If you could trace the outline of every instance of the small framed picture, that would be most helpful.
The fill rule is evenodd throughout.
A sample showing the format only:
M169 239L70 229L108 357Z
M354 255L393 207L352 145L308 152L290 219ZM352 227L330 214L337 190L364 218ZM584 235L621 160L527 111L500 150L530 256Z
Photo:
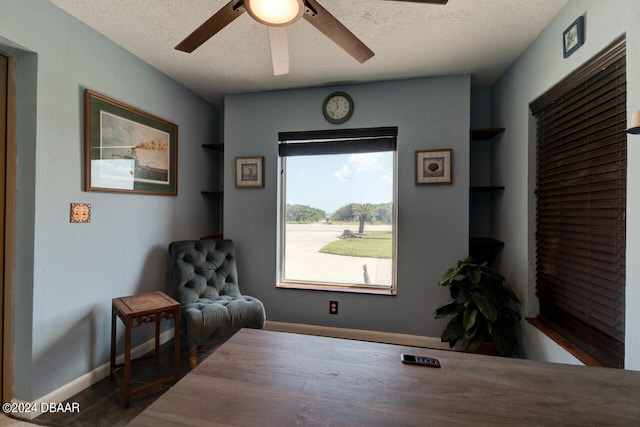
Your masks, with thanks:
M452 177L452 149L440 149L438 150L428 150L416 151L416 185L429 184L450 184L453 182Z
M563 57L566 58L572 54L580 47L584 44L584 16L579 16L563 33Z
M235 157L235 184L237 188L264 188L264 156L258 157Z

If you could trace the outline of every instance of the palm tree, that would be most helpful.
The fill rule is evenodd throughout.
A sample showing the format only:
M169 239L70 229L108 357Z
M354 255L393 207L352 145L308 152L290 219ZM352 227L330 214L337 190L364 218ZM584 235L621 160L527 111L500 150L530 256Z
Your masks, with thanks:
M364 229L365 221L372 218L370 218L375 210L375 205L368 203L362 204L353 204L352 211L355 217L357 217L359 221L359 228L358 233L363 235Z

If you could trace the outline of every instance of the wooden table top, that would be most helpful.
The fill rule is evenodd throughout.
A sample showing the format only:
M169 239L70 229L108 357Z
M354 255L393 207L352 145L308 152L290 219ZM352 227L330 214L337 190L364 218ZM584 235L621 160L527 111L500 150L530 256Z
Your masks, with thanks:
M166 310L174 309L180 306L180 303L160 291L156 291L146 293L116 298L112 298L112 303L122 315L141 315L153 313Z
M640 372L576 366L358 341L249 329L240 331L138 416L130 425L154 427L184 425L288 426L293 425L423 426L478 425L539 426L562 425L640 425ZM399 357L403 353L439 358L442 367L438 369L402 364Z

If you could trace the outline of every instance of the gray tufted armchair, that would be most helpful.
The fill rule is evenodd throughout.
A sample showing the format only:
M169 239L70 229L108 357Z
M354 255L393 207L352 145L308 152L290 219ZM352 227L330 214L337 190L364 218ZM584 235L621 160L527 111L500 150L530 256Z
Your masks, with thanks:
M169 272L173 297L181 303L183 342L187 343L189 355L189 368L193 369L197 364L197 347L201 345L214 345L221 344L243 327L260 329L264 327L266 317L263 303L254 297L242 295L239 289L234 244L231 240L190 240L172 242L169 246Z

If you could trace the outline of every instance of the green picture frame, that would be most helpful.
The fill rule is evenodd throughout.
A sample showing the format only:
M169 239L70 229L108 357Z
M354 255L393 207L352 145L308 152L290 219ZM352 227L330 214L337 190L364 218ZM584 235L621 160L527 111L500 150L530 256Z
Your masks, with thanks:
M178 126L175 124L90 90L85 89L85 166L84 191L125 193L176 196L178 192Z
M563 57L568 58L572 54L584 44L584 39L585 35L584 28L584 16L579 16L563 33Z

